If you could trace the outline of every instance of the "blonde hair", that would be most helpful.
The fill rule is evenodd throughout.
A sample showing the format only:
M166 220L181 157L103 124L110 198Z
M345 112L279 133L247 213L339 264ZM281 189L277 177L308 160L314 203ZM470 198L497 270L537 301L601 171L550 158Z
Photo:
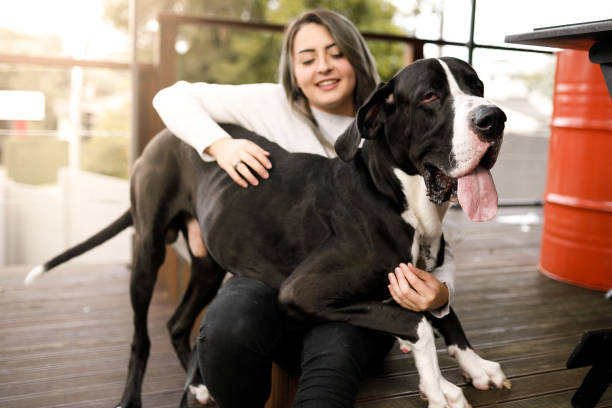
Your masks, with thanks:
M298 114L305 118L312 127L319 140L324 142L316 121L310 108L309 102L298 86L294 76L293 45L296 34L303 25L310 23L322 25L327 29L342 53L348 60L354 70L356 82L354 93L354 106L356 110L374 89L376 84L380 81L375 62L363 38L355 26L346 18L340 14L329 10L318 9L305 12L290 23L285 31L279 66L279 81L285 90L289 103ZM329 145L326 141L324 144Z

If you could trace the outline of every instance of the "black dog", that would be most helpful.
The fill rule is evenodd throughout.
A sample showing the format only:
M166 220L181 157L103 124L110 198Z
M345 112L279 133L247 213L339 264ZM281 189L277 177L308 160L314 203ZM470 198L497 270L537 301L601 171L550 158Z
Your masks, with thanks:
M432 407L469 407L460 389L440 376L431 324L442 333L451 353L478 388L510 386L499 365L482 359L473 352L453 311L442 320L404 309L388 300L387 274L402 262L412 262L429 271L443 263L442 219L451 200L456 197L472 220L486 220L495 215L498 200L489 170L497 159L506 118L503 112L483 98L483 85L470 65L453 58L419 60L398 73L391 81L378 87L360 109L354 122L336 142L337 160L309 154L291 154L265 139L235 126L224 127L233 137L250 139L271 153L274 166L270 178L256 188L240 189L216 163L204 163L194 150L165 130L154 138L135 164L131 181L131 209L111 225L87 241L30 272L28 280L103 241L133 223L136 230L131 288L135 330L126 386L119 407L140 407L141 387L150 345L147 329L147 313L157 273L165 254L164 244L174 240L179 230L187 234L186 221L194 217L198 219L209 258L192 257L192 276L186 293L169 324L173 343L184 367L189 357L189 331L197 314L214 296L226 271L259 279L279 290L279 303L292 315L311 320L338 320L392 334L411 344L420 376L420 388Z

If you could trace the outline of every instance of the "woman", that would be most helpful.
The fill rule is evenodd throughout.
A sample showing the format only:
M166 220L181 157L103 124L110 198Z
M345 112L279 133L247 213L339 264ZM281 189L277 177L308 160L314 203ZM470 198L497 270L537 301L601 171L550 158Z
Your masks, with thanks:
M206 161L216 160L235 182L245 188L264 182L272 165L268 153L250 141L232 139L216 123L234 123L264 136L290 151L314 153L334 158L334 141L350 123L356 111L379 80L374 61L357 29L346 18L332 11L314 10L303 14L291 23L286 30L279 69L281 84L220 85L180 82L159 92L154 99L154 106L169 129L196 149ZM275 361L288 370L301 372L294 407L352 407L363 372L371 363L384 357L393 343L392 337L339 322L331 322L308 325L289 319L277 310L277 291L258 281L242 277L233 277L223 286L204 314L197 343L200 368L206 385L220 407L263 407L269 395L271 362ZM452 255L447 246L444 265L430 275L410 265L401 264L389 276L389 293L401 306L417 311L428 310L440 316L447 313L454 282Z

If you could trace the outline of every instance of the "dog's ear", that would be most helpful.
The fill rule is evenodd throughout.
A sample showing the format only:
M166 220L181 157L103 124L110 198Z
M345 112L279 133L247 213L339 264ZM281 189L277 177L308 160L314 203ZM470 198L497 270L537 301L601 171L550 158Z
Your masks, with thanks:
M349 161L353 159L358 150L361 138L372 139L376 137L383 131L386 114L390 105L394 105L393 94L393 86L392 81L385 83L380 83L370 95L359 109L355 119L351 124L337 140L335 144L335 148L336 152L341 159L345 161Z

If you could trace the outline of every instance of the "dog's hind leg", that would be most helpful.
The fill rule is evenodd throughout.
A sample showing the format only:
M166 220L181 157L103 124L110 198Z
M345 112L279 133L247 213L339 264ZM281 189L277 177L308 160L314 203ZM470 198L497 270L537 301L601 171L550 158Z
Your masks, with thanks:
M474 387L481 390L487 390L492 386L498 389L506 388L510 390L511 384L503 372L499 363L483 359L473 350L468 340L457 316L451 308L449 314L442 318L431 318L432 325L442 334L448 349L449 355L455 359L461 367L464 377L473 384Z
M180 303L167 324L173 346L183 366L188 373L189 390L200 403L205 405L211 401L208 391L202 380L196 360L191 361L190 335L195 321L198 315L213 298L221 285L226 272L220 266L209 257L199 258L192 255L191 262L191 275L189 283ZM191 363L194 367L187 367Z
M170 333L173 346L181 362L182 366L186 369L189 361L191 349L190 344L190 335L194 322L198 315L213 298L217 292L222 282L225 275L225 271L209 257L201 258L191 257L191 274L189 282L185 292L177 308L167 323L167 327Z
M173 346L181 363L188 374L188 380L189 389L196 399L202 404L206 404L211 401L208 391L201 378L197 362L193 357L190 342L190 336L196 317L213 298L221 285L226 273L211 257L207 256L208 252L202 240L200 226L194 217L185 215L182 231L187 237L188 246L191 262L191 276L187 287L179 305L167 324Z
M159 268L163 262L165 255L165 244L163 239L154 239L164 236L158 232L152 231L141 231L136 233L134 243L133 267L130 282L130 295L134 316L134 331L125 389L122 397L117 407L126 408L140 408L142 404L141 396L142 384L150 349L150 339L148 333L147 321L149 308Z
M173 346L184 369L187 369L190 357L190 335L194 322L198 315L216 294L226 273L211 257L207 256L208 252L202 240L200 227L196 219L187 214L183 218L184 223L181 227L182 234L186 235L191 263L191 271L189 283L178 306L167 324Z

